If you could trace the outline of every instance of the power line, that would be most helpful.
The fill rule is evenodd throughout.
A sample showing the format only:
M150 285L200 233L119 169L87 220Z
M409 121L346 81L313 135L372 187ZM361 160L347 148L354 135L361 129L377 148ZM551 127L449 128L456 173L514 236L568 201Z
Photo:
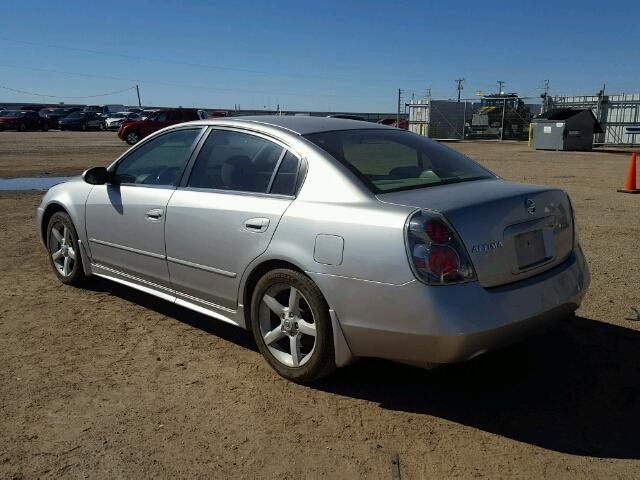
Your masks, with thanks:
M0 64L3 67L21 69L74 76L123 81L139 84L144 84L206 90L211 91L218 91L234 93L242 93L279 96L306 97L359 98L379 98L381 95L344 95L315 93L286 93L252 90L246 90L227 88L213 87L201 85L195 85L156 81L152 80L135 79L105 75L101 75L77 72L72 72L60 70L9 64Z
M130 87L116 91L99 94L82 96L68 96L54 95L32 92L22 90L0 85L0 88L14 92L35 96L53 98L77 99L94 98L114 95L128 91L137 88L135 87Z
M32 46L49 48L116 57L139 61L145 61L194 67L243 73L274 76L296 78L304 78L326 80L338 80L353 81L353 78L334 76L328 76L299 73L289 73L249 69L237 67L189 62L178 60L144 56L90 49L85 48L28 41L9 38L0 36L0 41ZM396 83L399 79L395 78L382 79L376 72L376 80ZM416 79L403 79L404 82L419 82L422 80ZM358 73L359 78L363 73Z

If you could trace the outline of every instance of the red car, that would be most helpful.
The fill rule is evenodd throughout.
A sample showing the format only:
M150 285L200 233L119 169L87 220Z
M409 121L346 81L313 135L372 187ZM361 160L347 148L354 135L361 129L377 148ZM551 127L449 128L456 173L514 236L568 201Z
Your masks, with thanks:
M38 112L34 111L4 110L0 115L0 130L17 130L21 131L32 130L40 130L47 131L49 128L49 123L48 119L40 116Z
M119 138L130 145L133 145L143 138L161 129L174 124L196 120L200 119L197 109L163 109L155 112L144 120L123 122L118 131Z
M379 120L377 123L395 127L407 130L408 128L408 122L406 119L402 119L402 117L399 121L399 125L396 125L397 121L396 118L386 118Z

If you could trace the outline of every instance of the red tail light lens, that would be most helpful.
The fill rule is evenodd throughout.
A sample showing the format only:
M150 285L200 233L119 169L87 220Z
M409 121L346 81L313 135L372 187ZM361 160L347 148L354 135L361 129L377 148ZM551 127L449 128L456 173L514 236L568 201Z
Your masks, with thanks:
M436 220L427 222L425 229L427 236L434 242L438 244L444 244L448 242L451 238L451 234L448 228L444 224Z
M410 217L407 230L407 247L412 267L417 278L428 284L435 285L440 285L458 283L475 280L476 276L472 263L464 246L455 232L442 215L435 212L425 211L418 211Z
M428 257L428 262L429 270L434 274L440 276L448 276L456 274L460 267L460 263L459 258L455 250L447 246L436 246L438 245L432 247Z

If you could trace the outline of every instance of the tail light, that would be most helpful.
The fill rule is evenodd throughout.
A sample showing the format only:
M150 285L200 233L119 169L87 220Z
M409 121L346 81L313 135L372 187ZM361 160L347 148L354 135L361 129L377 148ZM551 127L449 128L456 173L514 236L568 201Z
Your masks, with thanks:
M466 250L456 233L443 216L434 212L422 210L411 215L407 224L407 247L410 263L417 278L425 283L432 285L442 285L460 283L475 280L476 276L472 263Z

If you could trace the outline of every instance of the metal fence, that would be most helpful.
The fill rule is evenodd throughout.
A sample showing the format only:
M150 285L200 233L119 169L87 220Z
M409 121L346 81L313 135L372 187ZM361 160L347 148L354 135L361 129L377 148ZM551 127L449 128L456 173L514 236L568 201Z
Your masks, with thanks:
M594 145L603 145L640 146L640 94L621 94L607 95L601 94L592 96L558 96L552 98L551 107L590 108L602 126L603 133L594 135Z

